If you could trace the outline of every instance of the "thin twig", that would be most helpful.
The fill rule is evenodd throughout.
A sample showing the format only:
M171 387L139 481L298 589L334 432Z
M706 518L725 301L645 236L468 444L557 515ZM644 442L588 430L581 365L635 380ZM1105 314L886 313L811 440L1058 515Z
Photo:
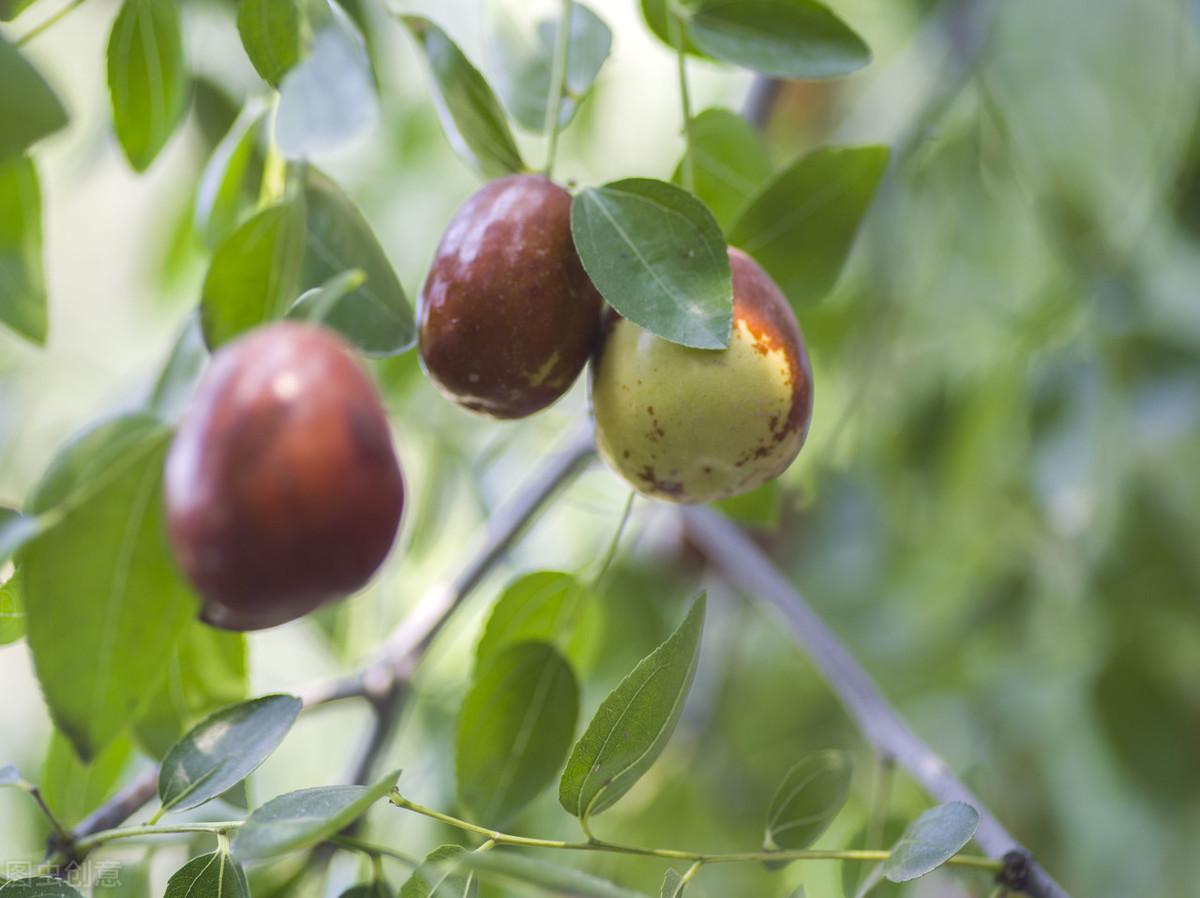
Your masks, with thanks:
M1012 860L1011 853L1018 852L1026 861L1024 890L1035 898L1069 898L1065 893L966 786L956 778L947 763L907 725L864 670L804 599L756 544L742 530L718 512L696 505L681 512L690 539L702 550L722 578L741 593L774 608L855 721L866 739L879 751L895 759L936 801L965 801L977 810L981 819L974 839L991 858Z

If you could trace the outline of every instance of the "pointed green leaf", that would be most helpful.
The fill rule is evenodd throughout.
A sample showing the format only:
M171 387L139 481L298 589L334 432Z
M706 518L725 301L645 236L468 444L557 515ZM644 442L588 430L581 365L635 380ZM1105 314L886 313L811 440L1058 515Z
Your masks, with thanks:
M443 129L456 152L466 161L489 178L523 171L524 165L506 119L497 99L483 77L442 29L424 17L408 15L401 17L424 51L435 83L435 101Z
M237 16L237 27L246 53L255 69L263 79L277 88L281 80L307 53L312 37L309 21L300 0L240 0Z
M460 801L474 812L475 818L497 826L505 824L552 782L562 766L573 740L578 713L579 688L572 670L556 649L545 643L525 642L510 646L480 666L460 712L456 745L456 777Z
M79 892L59 878L35 876L22 879L16 879L0 884L0 897L5 898L82 898Z
M142 711L163 676L180 633L196 609L194 597L177 572L166 540L162 493L162 467L170 434L164 427L135 425L141 432L139 439L126 439L128 431L115 431L123 451L113 452L101 442L95 455L77 452L80 444L95 443L95 430L61 455L35 493L31 508L55 498L55 523L23 548L17 558L27 616L28 640L35 668L53 719L86 761L96 756Z
M797 850L809 847L827 828L848 800L852 771L851 759L846 752L831 749L809 755L791 768L778 788L770 806L763 846L768 850L780 849Z
M68 740L60 733L53 731L45 758L39 783L44 799L59 821L68 827L74 826L102 804L112 793L133 756L132 742L123 736L116 739L101 752L91 763L80 761Z
M60 101L35 67L4 36L0 34L0 84L4 85L4 90L0 91L0 121L5 124L0 130L0 161L21 153L35 142L65 126L69 119Z
M202 290L201 321L206 342L211 350L256 326L282 316L296 296L301 272L305 231L303 199L291 197L279 204L263 210L244 223L218 247L211 262Z
M161 759L184 734L206 716L245 699L248 689L246 638L244 634L219 630L193 620L186 628L169 663L166 674L144 712L135 723L134 732L141 747L154 758Z
M193 213L194 228L210 247L214 247L235 230L251 201L247 187L248 175L256 152L259 133L265 114L265 107L260 102L251 102L244 108L227 133L216 146L205 166L198 183Z
M856 33L825 6L813 0L706 0L691 10L687 24L690 37L700 49L719 60L776 77L811 80L844 76L861 69L871 61L871 50Z
M320 842L356 820L393 789L400 771L394 771L372 786L331 786L300 790L277 797L255 810L237 832L232 845L234 854L245 861L271 858Z
M728 228L748 201L772 176L773 166L766 147L758 131L741 116L727 109L713 108L702 112L692 120L690 133L695 195L706 204L722 228ZM672 177L674 183L683 185L685 163L681 159Z
M459 870L459 861L467 852L461 845L447 844L435 848L414 871L400 889L399 898L463 898L469 889L468 876Z
M474 871L483 882L502 887L534 887L554 896L569 895L573 898L647 898L643 893L621 887L609 881L573 868L550 863L537 858L506 852L493 851L484 853L471 852L464 855L458 862L461 867Z
M250 898L250 890L244 870L226 851L220 850L191 860L171 876L167 883L163 898Z
M623 316L664 339L690 347L712 349L728 347L732 325L732 285L725 240L719 226L705 205L682 189L665 182L648 179L629 179L583 190L574 197L571 209L571 231L584 269L606 300Z
M275 134L280 151L287 159L302 159L339 147L370 130L378 118L378 99L372 72L364 41L351 24L332 15L327 23L314 35L310 54L283 77L275 123Z
M588 589L572 574L555 571L536 571L522 576L508 585L493 607L477 647L475 665L480 670L490 659L511 646L521 642L534 641L546 642L564 649L578 641L572 637L581 631L577 625L590 598Z
M485 8L486 50L489 71L498 93L513 118L526 129L539 133L545 129L555 48L561 15L556 4L543 3L541 9L530 10L528 0L489 0ZM575 114L582 99L589 91L611 48L612 33L602 19L583 3L571 2L570 31L564 96L559 108L559 126L565 126Z
M223 709L204 719L171 748L161 766L158 779L158 794L164 810L193 808L217 797L240 782L262 763L278 746L292 726L301 709L300 699L289 695L269 695Z
M560 783L560 802L566 810L582 820L601 812L620 799L661 755L679 719L696 670L704 620L705 596L701 594L676 632L637 665L600 706L583 735L576 744Z
M115 133L132 168L140 172L147 169L171 136L182 117L188 101L189 77L184 62L181 21L176 4L159 0L126 0L114 21L107 48L108 83Z
M888 161L887 147L871 146L854 148L820 149L801 158L774 177L750 202L730 228L729 241L754 257L769 273L795 306L819 301L835 285Z
M352 269L359 269L365 277L364 281L335 302L323 321L330 327L338 331L365 354L376 356L397 354L411 347L417 338L414 315L403 288L387 256L366 219L335 182L310 165L305 174L304 190L306 221L302 284L305 288L317 287Z
M904 882L920 877L942 865L961 850L973 838L979 822L979 814L972 806L960 801L952 801L933 808L920 815L906 830L883 865L883 873L890 882Z
M14 156L5 160L0 159L0 321L22 336L39 345L45 344L48 328L47 298L42 256L43 248L42 236L41 195L37 172L31 159L26 156Z

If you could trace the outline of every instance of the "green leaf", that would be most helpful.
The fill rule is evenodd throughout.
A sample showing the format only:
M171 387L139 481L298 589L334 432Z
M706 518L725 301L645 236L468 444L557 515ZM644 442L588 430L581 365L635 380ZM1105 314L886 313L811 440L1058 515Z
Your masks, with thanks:
M645 22L650 31L662 42L671 49L675 49L669 21L669 11L672 4L670 0L641 0L641 11ZM682 36L684 49L689 54L703 57L707 56L695 44L684 27ZM695 4L695 0L683 3L684 7Z
M59 821L68 827L72 827L101 805L112 793L133 756L132 742L123 736L113 741L90 763L81 761L67 739L55 730L52 734L43 766L40 784L44 799Z
M372 786L331 786L306 789L279 796L254 811L238 831L233 841L233 853L244 860L267 859L306 847L321 841L358 819L373 805L393 789L400 772L394 771Z
M216 146L205 166L198 183L193 212L193 225L209 247L214 247L235 230L251 201L246 192L247 176L255 157L260 128L266 111L262 103L253 100L242 110L228 132Z
M870 146L857 148L821 149L802 157L775 176L744 209L729 230L729 241L752 255L780 286L795 306L820 300L835 285L888 161L887 147Z
M163 810L193 808L217 797L240 782L261 764L278 746L291 728L301 709L301 701L292 695L270 695L225 708L204 719L171 748L161 766L158 778L158 792Z
M459 871L459 862L466 852L462 845L446 844L435 848L414 871L400 889L399 898L460 898L466 894L469 887L468 877Z
M549 785L560 770L573 741L578 714L579 688L570 666L554 647L544 643L524 642L506 648L481 665L461 709L457 733L455 770L460 801L480 820L502 826Z
M713 503L722 513L742 525L766 529L778 528L782 514L782 493L778 480L771 480L762 486L743 494Z
M335 302L323 320L366 354L375 356L394 355L411 347L417 338L414 315L403 288L387 256L366 219L334 181L310 165L305 174L304 190L306 220L302 283L307 288L317 287L350 270L359 269L366 279Z
M477 647L475 662L477 669L482 669L486 662L508 648L520 642L542 641L565 649L578 641L571 638L581 633L578 622L591 598L589 591L574 575L556 571L538 571L523 575L508 585L494 605Z
M165 423L173 422L181 415L191 398L196 384L209 356L204 340L198 311L194 311L187 318L146 401L146 410L156 418Z
M660 898L682 898L686 888L686 884L683 880L682 875L677 872L674 868L668 868L665 872L663 882L660 891Z
M712 349L728 347L732 324L732 285L725 241L719 226L704 204L674 184L648 179L629 179L582 191L575 196L571 209L571 231L584 269L606 300L623 316L664 339L690 347Z
M573 868L549 863L536 858L505 852L492 851L485 853L468 852L458 862L461 866L476 872L482 880L500 886L533 886L552 895L569 895L573 898L647 898L643 893L623 888L609 881Z
M164 898L250 898L250 890L244 870L226 851L221 850L192 859L173 874L167 882Z
M261 211L244 223L217 248L204 281L201 303L201 322L207 346L213 349L261 323L280 317L295 298L300 277L305 233L303 199L294 196Z
M58 98L37 70L4 36L0 34L0 84L4 84L4 90L0 92L0 121L5 124L0 130L0 161L21 153L35 142L65 126L68 120L66 112Z
M129 439L129 431L107 429L121 446L120 453L99 442L94 456L79 447L96 443L94 430L57 459L35 493L31 508L56 498L55 523L22 549L17 558L27 615L28 640L40 683L53 719L86 761L96 756L142 711L164 674L180 633L197 605L176 569L166 540L162 493L162 468L170 433L160 425L150 428L135 424L139 439Z
M498 94L515 120L531 132L542 133L546 123L555 48L561 15L556 4L531 15L528 0L490 0L485 8L486 52L490 72ZM589 91L611 49L612 35L606 23L584 4L572 1L570 9L570 32L564 95L558 112L559 126L565 126L575 114L582 99Z
M770 806L764 839L764 847L768 850L780 849L797 850L808 848L827 828L848 800L852 771L851 759L846 752L831 749L811 754L792 767L778 788Z
M435 102L444 132L456 152L466 161L490 178L523 171L524 165L505 116L497 99L483 77L442 29L424 17L407 15L401 17L425 52L435 84Z
M868 870L866 864L860 861L847 860L840 863L841 871L842 894L848 898L859 895L861 890L869 887L870 894L876 898L896 898L903 893L903 887L897 884L883 881L882 864L876 864ZM881 838L873 844L868 845L868 826L863 825L845 844L850 848L877 848L883 845L894 845L903 833L905 826L903 821L897 818L886 820L881 832Z
M336 16L331 16L328 23L314 35L310 54L283 77L275 123L275 134L279 149L286 158L301 159L339 147L368 131L378 119L378 99L370 63L364 41L351 24Z
M811 80L843 76L863 68L871 61L871 50L858 35L825 6L813 0L708 0L690 12L687 24L691 38L699 48L719 60L776 77Z
M676 632L637 665L603 702L574 748L560 783L560 802L566 810L582 820L604 811L625 794L663 752L680 716L696 670L704 618L705 596L701 594Z
M0 0L0 21L10 21L13 19L25 9L33 4L37 0Z
M758 131L741 116L727 109L713 108L702 112L692 120L690 132L695 195L706 204L722 228L728 228L748 201L772 175L773 166L766 147ZM683 185L685 163L681 159L672 176L673 183Z
M22 336L39 345L44 345L48 329L47 298L42 256L43 251L41 205L41 195L36 168L28 156L15 156L4 160L0 159L0 321Z
M0 562L0 614L0 646L8 645L24 637L25 633L25 614L15 570L9 567L6 562Z
M366 277L362 270L354 268L334 276L320 286L304 291L285 316L290 319L325 323L339 301L365 283Z
M261 77L274 87L278 87L281 80L306 54L312 38L310 24L299 0L240 0L237 16L237 25L243 46L250 61Z
M59 878L35 876L22 879L16 879L0 884L0 895L4 898L82 898L79 892Z
M353 886L342 892L340 898L391 898L395 893L386 881L377 880L372 882Z
M175 3L158 0L125 0L112 28L107 48L107 75L114 127L119 142L131 166L139 172L147 169L171 136L182 117L188 101L189 78L184 61L180 15Z
M247 698L248 683L246 637L240 633L219 630L197 622L191 622L178 643L163 679L145 711L135 723L134 732L141 747L154 758L161 759L185 733L207 715Z
M979 814L972 806L960 801L952 801L927 810L909 826L894 847L890 856L883 864L884 875L890 882L905 882L924 875L940 866L960 851L973 837L979 823Z

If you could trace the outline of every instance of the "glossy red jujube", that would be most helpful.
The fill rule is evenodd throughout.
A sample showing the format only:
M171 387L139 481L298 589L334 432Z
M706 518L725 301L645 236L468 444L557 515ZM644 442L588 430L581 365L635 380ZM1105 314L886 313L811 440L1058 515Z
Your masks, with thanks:
M217 351L180 425L166 461L165 496L171 542L180 565L202 597L204 621L225 629L256 630L287 622L363 587L388 554L398 529L404 502L403 480L381 401L373 384L348 345L330 331L308 324L276 323L256 330Z
M542 176L518 175L493 181L474 194L456 213L439 245L418 302L420 353L425 370L444 394L464 407L497 418L522 418L551 404L567 391L588 360L598 333L601 297L583 270L570 234L570 193Z

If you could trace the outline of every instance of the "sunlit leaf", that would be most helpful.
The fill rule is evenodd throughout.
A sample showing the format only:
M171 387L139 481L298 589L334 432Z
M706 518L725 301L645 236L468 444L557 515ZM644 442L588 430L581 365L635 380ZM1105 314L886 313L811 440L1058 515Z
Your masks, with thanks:
M728 347L732 324L732 285L725 240L714 217L700 201L675 185L649 179L628 179L580 191L571 203L571 229L584 269L606 300L624 317L663 338L689 347L714 349Z

